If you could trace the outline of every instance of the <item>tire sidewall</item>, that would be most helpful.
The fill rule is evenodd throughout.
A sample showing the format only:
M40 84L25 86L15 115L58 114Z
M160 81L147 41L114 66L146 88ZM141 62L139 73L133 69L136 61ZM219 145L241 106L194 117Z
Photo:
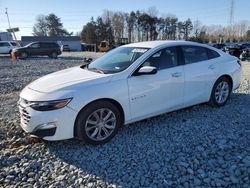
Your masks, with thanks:
M20 58L23 59L29 58L28 57L28 53L26 52L21 52L20 54ZM23 54L26 54L24 57Z
M119 129L122 123L122 121L121 114L118 108L113 104L107 101L98 101L88 105L80 111L76 119L75 126L75 136L80 139L90 144L96 145L101 144L103 144L107 142L113 138ZM106 108L111 110L114 114L116 118L116 126L114 130L111 135L107 138L103 140L99 141L92 140L92 139L88 137L85 128L85 126L87 119L92 112L102 108Z
M229 80L225 77L222 77L218 79L215 83L212 90L210 98L210 104L215 107L219 107L224 106L230 97L230 96L232 89L232 85ZM227 98L223 103L219 103L216 101L215 92L215 91L217 87L222 81L228 82L227 83L229 86L229 93Z
M50 58L57 59L57 55L58 56L56 52L52 52L50 56L52 57Z

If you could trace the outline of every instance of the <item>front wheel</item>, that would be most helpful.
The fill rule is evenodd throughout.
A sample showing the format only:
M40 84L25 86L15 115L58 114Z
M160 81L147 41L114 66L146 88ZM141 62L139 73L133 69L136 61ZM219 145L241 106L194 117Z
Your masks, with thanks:
M78 116L76 120L75 127L75 133L76 137L87 142L87 143L96 145L99 144L103 144L107 142L113 138L117 132L122 123L122 121L121 114L119 110L114 104L107 101L98 101L89 105L82 110L81 111Z
M224 77L220 78L216 81L212 90L210 100L209 102L211 106L217 107L224 106L229 98L232 89L232 85L228 78Z
M28 56L27 52L21 52L20 57L22 59L26 59Z

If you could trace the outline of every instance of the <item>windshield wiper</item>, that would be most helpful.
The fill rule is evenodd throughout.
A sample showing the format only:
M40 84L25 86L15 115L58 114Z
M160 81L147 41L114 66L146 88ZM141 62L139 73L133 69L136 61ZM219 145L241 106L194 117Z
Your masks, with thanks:
M102 74L106 74L101 70L96 68L88 68L88 64L86 67L86 68L91 71L97 72Z

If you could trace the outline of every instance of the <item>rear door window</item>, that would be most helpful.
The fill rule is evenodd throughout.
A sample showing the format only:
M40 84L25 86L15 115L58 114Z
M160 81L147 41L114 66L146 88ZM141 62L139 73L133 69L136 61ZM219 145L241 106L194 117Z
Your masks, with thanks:
M206 48L197 46L182 46L183 56L184 54L184 59L186 64L197 63L195 62L205 61L209 59L208 57L207 50Z
M46 48L50 47L50 44L48 43L41 43L41 48Z

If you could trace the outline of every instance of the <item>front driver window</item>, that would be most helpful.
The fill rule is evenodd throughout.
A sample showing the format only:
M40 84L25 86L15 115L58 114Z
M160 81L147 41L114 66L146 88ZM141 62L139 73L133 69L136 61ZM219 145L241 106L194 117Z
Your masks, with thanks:
M40 47L39 43L34 43L36 44L33 44L29 47L34 48L39 48Z
M160 70L177 66L177 54L176 47L170 47L161 50L157 52L147 59L142 65L142 67L145 66L151 66L155 67L159 70Z

